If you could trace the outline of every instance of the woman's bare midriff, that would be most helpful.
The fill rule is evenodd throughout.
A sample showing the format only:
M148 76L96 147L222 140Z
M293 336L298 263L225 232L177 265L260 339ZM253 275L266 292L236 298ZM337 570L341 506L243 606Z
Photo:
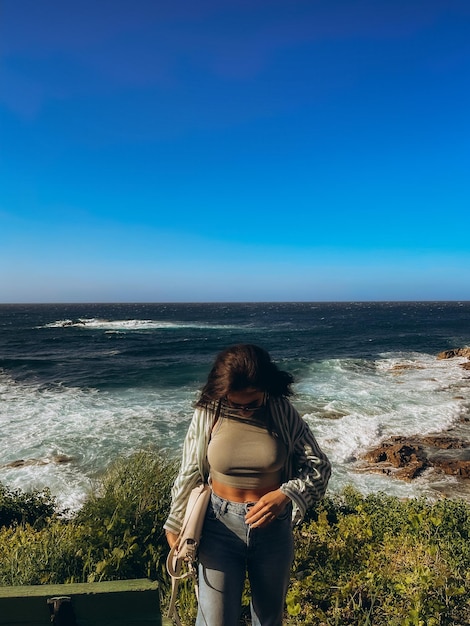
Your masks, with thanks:
M265 487L261 489L241 489L230 486L212 479L211 483L212 491L218 496L226 500L233 502L256 502L264 495L279 488L280 485L276 483L270 486Z

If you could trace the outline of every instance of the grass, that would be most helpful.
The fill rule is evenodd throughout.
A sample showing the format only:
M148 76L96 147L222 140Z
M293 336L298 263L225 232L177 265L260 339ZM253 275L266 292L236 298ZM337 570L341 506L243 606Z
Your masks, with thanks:
M462 626L470 622L470 505L462 500L442 500L433 502L423 499L402 500L380 493L366 497L349 487L339 495L326 497L294 531L296 551L286 609L285 624L299 626ZM97 581L147 577L160 582L163 607L168 602L169 584L165 569L167 547L162 527L168 511L171 487L178 463L157 450L147 450L119 460L110 467L95 492L90 495L81 510L71 518L63 518L48 490L27 494L0 486L0 585L18 585ZM182 584L179 599L179 612L185 626L194 623L196 604L191 584ZM244 615L248 601L247 592L244 596Z

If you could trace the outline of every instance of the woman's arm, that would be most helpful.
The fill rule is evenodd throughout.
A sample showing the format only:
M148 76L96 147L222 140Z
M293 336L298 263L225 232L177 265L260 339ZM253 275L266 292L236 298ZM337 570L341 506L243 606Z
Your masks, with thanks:
M299 510L296 521L300 520L304 516L307 509L324 496L331 473L331 465L326 455L321 449L307 423L302 419L297 411L288 400L283 399L277 405L277 409L281 414L279 418L284 431L284 436L290 440L292 446L289 473L286 481L281 485L280 490L296 504Z
M196 409L194 413L191 421L184 441L180 469L173 485L171 493L172 499L169 515L164 525L164 528L170 536L179 534L184 517L187 503L192 489L199 484L204 481L205 476L201 473L199 459L201 453L200 447L205 445L205 418L206 412L200 409Z

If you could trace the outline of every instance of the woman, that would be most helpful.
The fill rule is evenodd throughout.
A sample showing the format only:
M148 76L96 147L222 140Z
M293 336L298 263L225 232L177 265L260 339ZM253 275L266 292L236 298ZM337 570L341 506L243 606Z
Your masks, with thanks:
M184 443L181 467L172 489L172 506L164 528L171 548L177 541L190 491L201 482L211 482L212 493L204 524L199 553L199 604L196 626L238 626L242 595L246 572L251 586L251 613L253 626L281 626L293 554L292 522L301 521L308 507L324 496L331 470L330 463L319 447L311 431L287 398L292 394L293 376L278 369L264 349L250 344L239 344L222 351L217 357L200 396Z

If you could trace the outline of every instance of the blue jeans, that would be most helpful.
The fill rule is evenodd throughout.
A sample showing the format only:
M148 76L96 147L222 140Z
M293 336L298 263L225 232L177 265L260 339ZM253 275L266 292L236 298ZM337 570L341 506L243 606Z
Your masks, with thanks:
M199 604L196 626L239 626L241 599L247 572L251 590L251 608L252 626L281 626L293 555L293 542L291 518L291 506L287 506L281 515L265 528L251 529L245 522L244 517L251 504L231 502L212 494L206 515L199 552Z

